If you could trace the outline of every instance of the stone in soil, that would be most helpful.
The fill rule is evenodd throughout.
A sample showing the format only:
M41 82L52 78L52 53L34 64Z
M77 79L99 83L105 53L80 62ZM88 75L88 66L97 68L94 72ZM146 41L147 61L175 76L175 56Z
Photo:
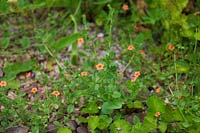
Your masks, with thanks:
M24 126L16 126L6 129L6 133L28 133L28 128Z
M78 127L77 129L77 133L89 133L86 127Z

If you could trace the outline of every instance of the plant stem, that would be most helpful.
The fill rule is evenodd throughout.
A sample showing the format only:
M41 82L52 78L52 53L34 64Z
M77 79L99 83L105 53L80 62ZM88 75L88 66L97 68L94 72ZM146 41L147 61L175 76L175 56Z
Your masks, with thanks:
M63 70L64 69L60 63L53 54L50 50L46 44L44 44L45 49L46 49L49 54L49 55L53 57L60 68L61 69Z
M131 57L131 58L127 64L122 71L123 74L125 71L131 63L134 57L134 53Z
M176 90L178 90L179 89L178 84L178 75L176 67L177 69L176 61L176 57L174 52L174 60L175 74L175 78Z

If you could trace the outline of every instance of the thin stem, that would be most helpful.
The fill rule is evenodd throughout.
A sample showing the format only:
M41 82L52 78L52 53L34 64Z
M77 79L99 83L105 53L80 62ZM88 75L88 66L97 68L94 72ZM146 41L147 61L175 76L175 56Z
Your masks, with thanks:
M59 67L63 70L64 69L60 63L53 54L50 50L46 44L44 44L45 49L46 49L50 56L52 56L55 60Z
M174 54L174 60L175 74L175 78L176 90L178 90L179 89L178 84L178 75L177 70L176 59L175 52Z
M110 49L112 38L112 33L113 19L114 9L109 5L108 5L110 13L109 11L109 22L108 20L109 24L109 41L108 44L109 42L109 47Z
M134 57L134 54L133 54L127 65L126 65L122 71L123 74L125 71L131 63Z
M196 38L195 41L194 53L196 53L197 45L198 42ZM196 34L198 31L197 27L195 30Z
M187 120L182 111L179 105L177 105L178 111L179 111L181 115L184 120L184 121L188 121ZM169 88L170 92L173 97L175 97L174 93L173 92L169 86Z

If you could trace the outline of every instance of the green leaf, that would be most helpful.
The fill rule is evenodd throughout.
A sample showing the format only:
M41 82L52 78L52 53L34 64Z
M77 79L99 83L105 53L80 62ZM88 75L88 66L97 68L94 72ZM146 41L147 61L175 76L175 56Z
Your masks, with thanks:
M121 97L121 93L116 91L114 91L112 95L113 98L117 98Z
M74 109L74 105L72 104L70 104L69 106L68 104L67 111L70 115L72 113Z
M63 125L58 121L54 121L53 124L58 127L63 127Z
M3 79L4 79L8 81L15 79L16 75L19 73L28 71L33 69L36 63L36 61L34 60L30 60L26 62L22 64L23 63L17 62L16 62L12 64L8 64L4 67L3 72L4 70L5 75Z
M156 130L157 126L157 121L155 117L151 115L147 115L144 120L143 125L142 123L142 128L146 129L147 132L151 132Z
M116 120L112 125L111 123L110 129L110 133L130 133L131 131L131 127L130 123L126 122L128 121L122 120Z
M143 108L143 105L141 101L137 100L133 102L128 104L128 108L134 108L139 109Z
M81 116L78 117L79 122L86 123L89 121L85 118Z
M112 121L112 118L111 118L106 115L101 115L99 116L100 120L98 126L98 128L102 130L107 128Z
M86 107L81 110L82 113L86 113L93 114L97 113L99 110L98 109L98 105L97 107L96 103L88 103Z
M72 131L68 128L61 128L56 132L59 133L72 133Z
M189 64L184 61L177 61L176 64L176 69L178 73L188 73L190 68L190 66L188 65Z
M114 101L112 102L107 102L103 103L102 108L102 113L104 114L108 114L112 113L114 109L120 109L122 106L122 102L118 101Z
M89 117L88 121L88 125L91 130L93 130L97 128L99 121L100 120L98 116L93 116Z
M77 33L70 35L66 37L62 38L56 42L56 43L51 46L51 49L54 50L59 51L76 42L77 40L81 35L80 33Z
M198 28L198 32L195 32L194 36L196 40L200 40L200 28Z
M17 89L20 87L20 82L13 80L8 82L6 87L8 88Z
M160 112L161 114L165 112L165 106L166 108L164 101L160 99L156 96L151 96L147 101L147 107L148 105L147 113L153 115L153 117L156 112Z
M180 113L177 109L173 109L170 105L167 105L166 108L165 114L164 112L162 119L163 117L163 121L170 123L171 122L179 121L183 121L183 119Z
M2 0L1 2L0 0L0 12L4 12L4 13L8 11L9 9L9 5L7 1L6 0Z
M161 122L160 122L158 127L162 133L165 133L167 129L167 123Z
M23 48L29 48L30 46L30 39L27 37L23 37L21 41Z
M10 38L9 37L5 37L3 38L2 39L0 45L0 47L4 48L5 50L9 45Z

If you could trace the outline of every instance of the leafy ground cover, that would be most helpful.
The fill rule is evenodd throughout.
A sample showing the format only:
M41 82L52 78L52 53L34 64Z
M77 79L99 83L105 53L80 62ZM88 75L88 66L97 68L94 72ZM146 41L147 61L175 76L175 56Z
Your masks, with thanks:
M168 132L187 133L196 133L200 132L200 87L200 0L154 0L101 0L97 1L89 0L44 0L28 0L0 0L0 47L0 132L19 133L41 133L45 132L54 133L90 133L109 133L163 133Z

